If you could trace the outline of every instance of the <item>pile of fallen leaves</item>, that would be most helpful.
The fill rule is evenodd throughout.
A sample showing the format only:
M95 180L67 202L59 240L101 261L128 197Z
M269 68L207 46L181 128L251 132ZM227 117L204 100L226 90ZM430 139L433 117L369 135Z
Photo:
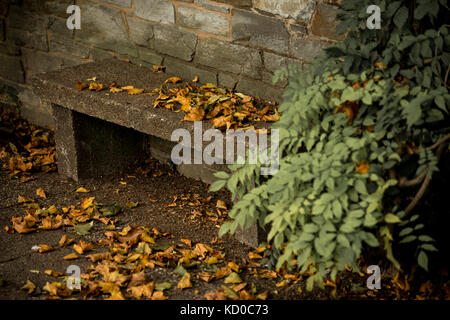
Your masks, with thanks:
M222 130L226 129L261 130L255 128L255 124L259 122L275 122L279 120L278 105L274 102L266 101L259 98L245 95L241 93L235 93L230 89L217 87L216 85L209 83L202 85L197 85L198 77L190 81L184 82L182 78L178 77L169 77L160 87L147 92L143 89L128 85L126 86L120 86L115 82L109 85L98 82L96 77L93 78L87 79L88 83L78 81L75 85L79 91L86 89L98 92L107 89L110 91L106 94L125 92L130 95L134 95L143 94L152 96L158 95L152 107L162 107L170 110L176 112L184 111L186 114L183 121L196 121L209 120L214 127Z
M19 215L11 218L12 228L6 225L5 230L10 233L17 232L23 234L29 233L39 229L46 230L55 230L65 226L73 226L75 232L80 235L84 235L88 233L93 224L94 220L99 221L110 228L114 229L114 224L118 220L111 218L124 210L116 204L110 205L103 205L94 201L95 197L83 198L77 206L63 207L61 210L53 205L47 208L40 208L40 205L32 199L21 196L18 196L18 203L27 209L25 209L25 215ZM45 199L45 193L40 187L36 193ZM79 188L76 192L83 192L88 191L83 188Z
M32 173L37 172L48 172L56 170L56 153L52 131L46 130L35 126L20 118L17 113L10 111L4 111L0 110L1 117L0 128L0 160L2 167L10 172L10 176L20 178L21 182L25 182L32 179Z

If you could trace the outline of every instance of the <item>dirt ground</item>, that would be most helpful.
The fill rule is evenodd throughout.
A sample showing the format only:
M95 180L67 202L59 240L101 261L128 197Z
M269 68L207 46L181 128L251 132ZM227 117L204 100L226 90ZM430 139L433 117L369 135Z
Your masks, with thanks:
M231 260L240 266L239 275L254 298L293 300L306 299L449 299L448 274L428 279L422 279L418 284L408 283L408 275L399 275L395 278L383 278L381 290L370 291L366 286L367 275L349 272L339 273L336 283L326 282L324 290L318 289L308 292L305 287L306 277L289 278L285 274L269 272L263 262L248 257L252 249L227 236L218 239L219 226L228 219L225 210L217 211L217 200L224 201L228 210L231 206L229 194L224 191L209 194L207 184L180 175L175 169L151 159L143 163L137 164L119 175L93 178L75 182L60 175L56 172L34 172L31 180L24 182L16 177L11 177L9 171L4 168L0 170L0 267L0 299L44 299L55 298L43 289L47 282L58 281L56 277L46 274L44 270L53 270L66 275L67 266L75 264L80 267L83 274L92 263L82 256L75 260L63 260L64 256L74 252L73 246L61 247L57 244L65 233L77 242L82 239L95 244L92 253L104 252L104 247L97 244L104 236L107 226L97 221L87 235L77 235L71 226L63 226L55 230L37 230L28 234L11 233L11 217L24 215L26 208L18 200L19 196L32 199L43 209L53 205L59 208L74 206L87 197L95 197L95 202L107 205L116 203L125 208L124 212L116 214L115 230L119 231L128 226L144 226L150 229L156 228L160 232L168 235L157 241L157 245L187 248L184 238L190 240L193 246L199 243L205 244L222 253L223 257L221 264L209 266L207 271L213 272ZM176 264L144 269L146 277L157 283L169 282L172 286L163 292L169 299L186 300L206 299L205 294L231 287L222 278L206 282L197 277L202 268L196 267L188 270L193 274L191 287L184 289L176 288L182 276L175 272ZM33 252L32 247L41 244L52 245L56 250L43 253ZM37 287L30 295L22 287L29 281ZM39 187L45 191L46 198L42 198L35 193ZM99 294L88 299L104 299L109 295ZM74 192L81 187L88 189L88 193ZM137 207L127 208L126 203L138 203ZM67 298L80 298L80 295L72 295Z

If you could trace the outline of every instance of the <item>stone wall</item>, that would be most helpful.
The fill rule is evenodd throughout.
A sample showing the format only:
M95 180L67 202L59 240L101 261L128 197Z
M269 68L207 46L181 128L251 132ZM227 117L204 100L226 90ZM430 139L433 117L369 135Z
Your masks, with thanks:
M279 100L286 82L272 85L273 72L284 65L292 63L302 65L306 64L326 46L339 39L334 32L337 0L129 0L0 0L0 82L3 92L7 91L16 94L21 102L21 112L23 116L40 125L53 127L50 111L31 91L29 80L34 74L88 62L114 57L146 66L165 65L168 72L192 79L197 75L202 81L233 88L240 92ZM66 26L66 9L71 3L81 7L81 29L71 31Z

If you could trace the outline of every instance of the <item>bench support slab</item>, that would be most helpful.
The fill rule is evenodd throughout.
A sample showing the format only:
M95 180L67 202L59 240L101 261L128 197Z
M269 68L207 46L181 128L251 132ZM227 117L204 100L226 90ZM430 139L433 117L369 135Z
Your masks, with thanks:
M55 132L56 149L58 160L58 172L63 175L71 178L76 181L82 178L90 178L102 175L108 175L118 173L129 165L140 159L143 153L144 143L144 135L134 130L88 116L58 105L52 103L52 110L56 125Z

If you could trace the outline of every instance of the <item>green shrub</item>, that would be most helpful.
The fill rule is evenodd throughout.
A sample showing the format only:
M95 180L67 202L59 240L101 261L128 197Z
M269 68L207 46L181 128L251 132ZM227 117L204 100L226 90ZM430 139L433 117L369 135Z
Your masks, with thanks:
M449 25L443 24L450 13L445 0L376 1L372 0L344 0L340 8L338 33L347 32L345 40L329 47L305 71L290 67L277 71L274 81L288 77L289 85L285 90L280 108L283 117L272 126L280 131L280 171L274 176L260 176L261 165L230 165L231 174L221 173L216 176L220 179L210 187L212 191L226 186L238 200L228 215L234 220L223 225L219 234L234 233L238 226L246 228L257 222L268 231L268 240L274 249L281 251L276 267L295 267L302 271L309 270L313 275L308 278L308 289L312 289L315 282L321 286L325 275L330 271L332 281L346 265L359 272L357 261L364 247L377 247L384 251L388 259L400 270L400 264L394 256L393 245L405 243L416 247L415 254L420 266L428 268L427 251L436 251L432 238L420 232L424 225L415 210L438 167L439 159L448 148L450 127L448 82L450 66L450 44ZM366 27L367 7L374 4L381 8L381 30L370 30Z

